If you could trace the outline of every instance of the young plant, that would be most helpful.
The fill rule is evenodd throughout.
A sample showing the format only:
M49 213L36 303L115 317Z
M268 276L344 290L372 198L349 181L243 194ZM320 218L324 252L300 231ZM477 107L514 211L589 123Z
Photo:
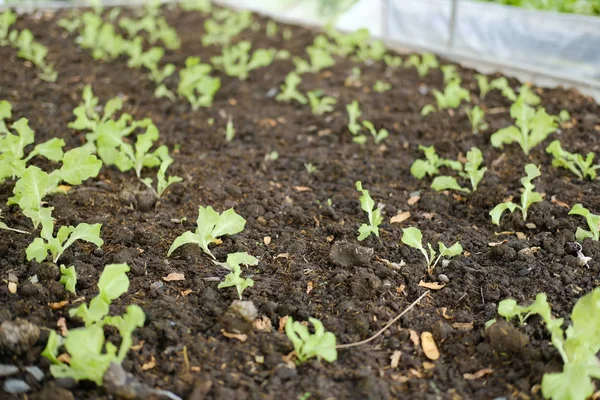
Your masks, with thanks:
M511 101L516 101L517 97L514 91L510 86L507 77L501 77L495 79L490 82L490 89L495 89L500 91L502 95Z
M236 133L236 130L233 123L231 116L229 116L226 126L226 131L225 138L227 142L232 142L235 137Z
M43 208L40 213L42 216L41 222L42 228L40 234L41 237L37 238L27 247L26 252L27 260L30 261L35 259L38 263L44 261L47 257L48 253L51 253L53 263L56 263L65 250L78 240L82 240L92 243L101 248L104 242L100 237L101 224L93 224L81 223L76 226L63 226L59 229L56 237L54 237L54 220L51 216L52 207L48 208Z
M363 120L363 125L371 134L376 144L380 144L383 141L389 136L389 132L385 129L380 129L378 132L370 121L366 120L364 122Z
M323 90L315 90L307 92L308 99L310 104L313 115L322 115L326 113L332 112L334 109L334 105L338 102L335 98L328 96L323 96Z
M454 65L444 65L440 67L440 68L443 74L444 79L444 83L448 83L454 80L460 80L460 77L457 71L457 67Z
M512 213L516 209L520 209L525 222L527 218L527 211L532 204L543 201L542 195L539 193L534 191L535 186L530 182L541 175L540 168L532 164L527 164L525 167L526 176L520 179L524 189L521 195L521 204L519 205L510 201L498 204L489 213L492 219L493 224L500 225L500 219L502 215L507 209Z
M185 68L179 71L180 80L177 91L179 95L187 99L192 106L193 111L202 107L211 107L212 105L214 96L221 86L220 78L215 78L209 75L212 70L211 66L207 64L202 64L199 57L188 57L185 62Z
M378 237L379 237L379 225L383 222L383 218L381 215L381 209L375 206L375 203L367 190L363 189L361 181L356 181L356 189L362 193L360 200L361 209L367 213L368 217L368 224L362 224L359 228L358 232L359 232L358 240L361 241L367 238L371 233Z
M403 235L401 241L408 246L418 250L424 255L427 265L427 271L431 276L434 272L437 264L443 258L452 258L462 253L463 249L459 242L454 243L451 247L447 248L442 242L438 242L439 256L434 250L430 243L427 243L427 251L422 244L422 233L418 228L410 227L408 228L403 228Z
M305 163L304 166L308 174L310 174L314 173L318 171L318 168L314 165L311 163Z
M19 57L29 61L38 69L40 79L49 82L55 82L57 78L57 73L52 66L46 62L46 57L48 53L48 49L40 43L35 41L33 35L29 29L23 29L14 40L13 45L19 49L17 54Z
M155 192L151 184L153 183L151 178L145 178L141 181L152 190L153 190L158 197L162 197L162 195L168 187L176 183L184 181L181 177L176 176L172 176L166 177L166 171L171 164L173 163L173 159L169 156L167 146L161 146L153 153L160 161L159 168L157 174L157 188Z
M425 117L432 113L436 112L437 111L435 106L431 104L426 104L422 109L420 113L421 117Z
M584 217L587 223L590 230L588 231L579 227L577 228L576 233L576 239L581 241L587 238L589 238L596 241L600 240L600 235L599 231L600 225L600 215L593 214L587 209L580 204L575 204L570 211L568 215L579 215Z
M480 106L476 106L472 108L469 107L465 109L465 113L467 116L472 127L472 132L476 135L488 128L488 124L485 121L485 112Z
M269 20L266 25L266 36L270 38L275 38L277 34L278 29L277 25L275 21Z
M105 266L98 283L99 294L90 301L89 307L84 303L78 307L69 311L70 317L81 317L85 323L85 327L70 329L67 336L63 338L51 329L46 348L42 353L52 364L49 370L55 378L71 378L77 381L84 380L91 380L101 387L103 378L111 363L122 363L133 343L132 333L135 329L144 325L145 315L142 309L136 305L129 305L124 316L108 316L110 303L128 290L129 286L129 280L125 273L129 271L129 266L125 264L113 264ZM116 327L121 337L121 343L119 348L105 339L103 325L111 325ZM68 364L58 358L59 350L63 345L69 356Z
M178 248L183 245L190 243L195 243L208 255L213 259L216 259L209 249L209 244L216 241L217 238L224 235L232 235L240 232L244 229L246 221L231 208L220 214L211 207L204 207L200 206L199 209L197 223L197 228L195 232L189 231L185 232L174 240L168 252L167 256L169 256Z
M307 104L307 99L303 94L297 90L298 85L302 82L302 78L294 72L290 72L285 79L285 83L280 86L281 92L276 97L276 101L290 102L288 101L294 100L302 104Z
M0 100L0 135L4 135L9 133L5 120L8 119L12 118L12 106L9 101L4 100Z
M417 54L412 54L405 63L405 67L415 67L417 71L419 76L422 78L428 75L430 69L435 69L439 67L439 62L436 57L436 56L430 53L423 53L420 59Z
M222 48L222 56L212 57L212 64L224 69L225 73L229 76L237 77L241 80L247 79L250 71L259 68L269 66L273 61L276 53L276 49L259 49L253 52L252 57L249 52L253 45L248 41L242 41L237 44Z
M597 288L579 299L573 308L570 318L572 324L563 330L564 318L554 318L545 293L538 293L535 300L530 306L519 306L515 300L507 299L500 302L498 308L498 313L509 321L517 316L522 323L530 316L538 314L544 322L551 336L551 342L562 358L563 364L562 372L544 374L541 384L542 396L555 400L583 400L591 397L595 390L593 379L600 379L600 362L596 354L600 351L600 288Z
M524 153L528 155L530 150L546 139L552 133L556 130L557 125L553 117L547 114L544 108L540 107L536 110L531 106L526 103L527 98L520 95L510 109L510 115L515 121L515 125L504 128L491 135L491 142L494 147L502 148L504 144L518 143L521 147Z
M121 98L117 97L108 100L103 109L102 118L96 110L98 106L99 100L94 94L90 85L86 85L83 90L82 98L83 102L73 110L76 120L68 124L68 127L77 130L88 130L93 131L102 123L109 121L123 107L123 102Z
M309 46L306 50L309 56L310 63L302 58L294 57L293 61L296 67L295 72L300 75L306 73L316 73L324 69L335 65L335 60L327 50L313 46Z
M248 11L242 11L237 13L230 10L219 10L219 12L213 12L212 17L204 22L205 33L202 37L202 42L203 46L218 45L222 47L229 45L235 37L239 35L243 31L251 26L253 22L252 14Z
M292 317L289 315L285 327L286 335L293 345L298 365L312 358L323 359L329 362L337 361L336 338L332 332L326 332L322 323L317 319L313 318L309 318L310 323L315 327L315 334L310 334L308 327L298 322L294 322Z
M210 13L212 10L212 5L211 0L183 0L179 5L183 10L188 11L195 11L203 13Z
M354 100L351 104L347 105L346 108L348 115L349 120L348 127L349 130L352 134L354 136L353 141L357 143L362 144L366 143L367 137L364 135L359 134L362 128L357 119L362 115L358 101Z
M388 83L380 80L377 80L373 86L373 90L376 92L381 93L391 90L392 85Z
M399 67L402 66L403 61L401 57L399 56L394 56L387 54L382 58L387 66L394 69Z
M479 183L487 170L487 167L480 168L480 166L483 161L482 152L477 148L473 148L466 154L467 162L465 163L464 172L459 172L459 174L462 178L469 179L471 184L471 190L461 187L453 176L439 176L434 179L431 185L432 188L437 191L448 190L455 190L467 192L476 191Z
M226 279L217 286L219 289L229 287L236 287L240 301L242 298L242 294L245 289L254 285L254 281L250 278L241 278L241 269L240 265L245 265L254 266L258 264L258 259L245 252L236 252L228 255L226 263L217 263L232 271L224 277Z
M0 14L0 46L6 46L9 42L9 31L11 26L16 22L17 18L17 14L10 9L8 9L1 13Z
M66 290L74 294L76 294L75 289L77 282L77 276L76 271L74 265L68 268L64 266L66 265L61 265L60 268L61 277L59 282L64 285L65 289Z
M560 140L555 140L546 148L546 152L554 157L552 161L552 165L557 168L561 167L569 170L575 174L581 180L588 178L594 181L597 175L596 170L600 168L600 165L593 165L595 154L592 152L588 152L585 159L584 159L582 155L577 153L570 153L561 148Z
M430 178L439 173L439 168L446 166L456 171L461 171L463 167L460 162L442 158L437 155L434 146L425 146L419 145L419 150L423 151L426 159L418 159L413 162L410 170L412 175L419 180L424 178L427 174Z
M443 93L437 90L433 90L433 93L436 99L439 110L450 109L454 109L458 107L463 100L469 103L470 99L470 95L469 91L461 87L461 80L457 78L447 83Z

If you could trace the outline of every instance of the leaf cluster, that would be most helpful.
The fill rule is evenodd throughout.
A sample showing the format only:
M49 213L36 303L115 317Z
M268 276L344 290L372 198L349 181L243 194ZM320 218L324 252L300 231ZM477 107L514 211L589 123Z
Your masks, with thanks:
M361 209L367 213L368 217L368 224L362 224L359 228L359 233L358 240L361 241L367 238L371 234L373 234L379 238L379 226L383 221L380 208L376 206L367 189L363 189L361 181L356 181L356 189L362 194L359 200L360 202Z
M242 41L236 44L228 46L223 48L221 56L211 58L212 64L224 69L225 73L229 76L237 77L242 80L247 79L250 71L270 65L273 61L276 53L276 49L257 49L250 55L252 44L248 41Z
M458 161L456 161L439 157L436 152L434 146L427 146L419 145L419 150L423 151L426 159L418 159L413 162L410 171L413 176L418 179L422 179L426 176L432 177L438 174L441 167L448 167L456 171L462 171L463 165Z
M523 186L523 191L521 195L521 205L512 202L512 201L501 203L495 206L489 213L492 219L492 222L496 225L500 225L500 219L503 213L508 210L512 213L515 209L519 209L521 212L523 217L523 221L526 221L527 217L527 211L532 204L543 201L542 195L534 190L536 186L532 184L532 180L540 176L541 176L540 168L533 164L527 164L525 167L526 176L520 179Z
M212 106L214 96L221 86L220 78L209 76L213 68L208 64L203 64L199 57L188 57L185 62L185 68L179 71L179 76L180 80L177 89L177 93L187 99L192 106L193 111L202 107L208 107Z
M294 72L289 72L285 79L285 83L280 86L281 91L276 97L276 101L288 102L294 100L301 104L306 104L307 100L305 96L297 89L299 85L302 81L302 78L298 74Z
M487 170L487 167L480 167L483 162L483 157L481 151L477 148L471 148L467 153L466 157L467 159L464 166L464 172L458 172L461 177L469 180L471 185L471 189L461 187L458 183L455 177L449 176L439 176L435 177L431 185L432 188L437 191L448 190L456 190L466 192L476 191L479 183L483 178Z
M576 233L576 239L581 241L587 238L589 238L596 241L600 240L600 235L599 231L600 225L600 215L593 214L586 208L581 204L575 204L569 212L569 215L579 215L584 217L590 230L588 231L580 227L577 228Z
M308 99L313 115L322 115L326 113L332 112L334 110L334 106L338 101L334 98L329 96L323 95L323 90L315 90L307 92Z
M310 333L308 327L296 321L289 315L285 327L286 335L293 345L298 364L302 363L312 358L323 359L329 362L337 361L336 338L332 332L326 332L322 323L317 319L313 318L309 318L309 322L314 326L315 331L314 335Z
M427 272L432 275L436 266L442 258L452 258L462 253L463 249L459 242L454 243L450 248L446 247L442 242L438 242L439 256L433 248L430 243L427 243L427 251L422 243L422 233L418 228L412 227L408 228L403 228L403 233L401 241L408 246L418 250L424 255L427 265Z
M426 77L431 69L435 69L439 67L439 62L434 54L430 53L424 53L420 56L416 54L411 54L405 62L405 67L412 67L417 68L416 69L420 78Z
M562 148L559 140L554 140L546 149L546 153L553 155L552 165L557 168L561 167L569 170L573 173L580 179L588 178L593 181L597 175L596 170L600 168L600 164L593 165L595 154L592 152L588 152L585 158L580 154L576 153L571 153L563 149Z

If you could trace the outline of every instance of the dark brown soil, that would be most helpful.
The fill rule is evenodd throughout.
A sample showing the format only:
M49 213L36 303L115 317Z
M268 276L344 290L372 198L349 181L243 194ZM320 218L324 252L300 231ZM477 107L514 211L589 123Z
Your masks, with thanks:
M147 314L147 325L134 333L134 342L144 344L129 354L123 366L143 382L191 399L295 399L309 391L313 399L429 399L538 398L542 374L560 369L562 364L543 325L535 317L518 330L529 339L510 344L500 328L487 338L483 324L497 315L497 302L508 297L530 302L538 292L546 292L556 315L567 316L577 299L599 284L600 244L584 241L583 252L592 258L589 268L578 266L571 243L580 219L567 216L568 208L578 201L598 213L600 183L575 180L567 171L554 169L543 149L556 137L571 151L599 151L600 108L590 99L572 91L536 89L549 113L569 110L574 120L525 157L517 144L494 150L489 143L489 133L510 124L509 102L494 90L480 103L472 70L459 69L464 83L473 92L473 101L494 112L486 115L491 129L475 137L463 111L436 113L422 120L418 112L434 99L429 90L444 87L440 70L421 80L414 69L387 70L384 64L361 65L363 87L351 88L342 84L355 64L342 58L328 71L303 76L302 91L319 88L339 100L335 112L324 117L312 116L310 107L276 102L268 93L279 86L293 66L288 60L251 73L246 82L224 76L213 107L192 112L187 102L153 98L153 86L141 71L128 69L124 58L110 63L96 62L55 24L57 16L47 13L19 19L18 28L28 27L48 49L60 76L54 85L37 79L35 71L7 47L0 47L0 98L12 102L14 119L27 116L39 142L54 137L64 138L70 148L83 144L83 135L67 128L84 85L90 83L102 103L118 94L126 98L124 110L136 118L151 117L169 148L180 145L170 172L185 178L152 207L134 174L104 167L99 176L65 194L48 197L59 225L102 222L103 249L76 242L65 254L60 263L76 266L79 277L76 297L59 285L57 269L25 260L25 249L32 236L0 232L0 275L4 281L12 271L19 279L18 293L10 294L6 284L0 285L0 322L23 318L41 327L55 329L58 319L66 316L69 328L79 325L67 316L70 305L54 311L48 303L94 297L99 274L107 263L127 262L131 267L129 292L113 303L112 312L120 313L130 304L139 304ZM216 289L223 272L191 245L165 257L171 242L184 231L194 229L199 205L209 205L220 211L232 207L247 220L246 230L225 240L213 251L220 260L232 251L246 251L260 258L259 266L243 271L256 283L243 294L274 327L271 332L252 330L245 343L223 336L220 330L229 328L225 312L237 295L233 289ZM450 282L442 290L434 291L380 338L363 346L340 351L336 363L312 361L291 369L281 359L293 350L290 342L277 328L285 315L300 320L318 317L341 344L362 340L376 332L427 289L417 286L421 280L431 281L419 252L400 244L401 227L419 226L426 241L450 244L459 239L467 252L436 272L446 274ZM476 193L465 195L433 192L429 180L417 181L409 173L411 163L421 156L418 145L434 145L440 155L454 159L474 146L480 147L489 170ZM360 244L375 249L370 262L338 267L329 251L344 241L355 247L358 226L367 219L360 208L355 183L360 179L377 203L384 203L380 240L372 237ZM48 372L48 362L40 355L49 332L43 328L39 341L22 356L0 355L0 363L42 366L47 380L33 387L34 399L109 398L104 389L85 383L61 391ZM518 198L525 163L541 164L542 176L534 182L546 200L531 207L529 220L535 227L525 227L518 213L504 217L501 228L491 224L488 211L511 194ZM182 49L167 53L166 60L182 67L187 56L198 55L207 60L220 49L201 47L202 16L172 9L164 11L182 39ZM391 132L384 146L354 144L348 131L345 104L359 100L364 118ZM257 48L275 46L301 56L316 32L292 26L293 38L287 42L248 31L241 35ZM432 332L441 354L439 361L429 361L410 333ZM29 231L29 221L16 209L3 207L6 224ZM232 143L225 143L223 111L232 115L238 135ZM393 89L380 95L369 90L378 78L391 83ZM399 210L411 212L411 218L399 225L389 221ZM12 181L0 186L0 204L12 194ZM170 272L185 273L185 281L163 282ZM390 368L390 356L400 350L399 366ZM265 154L277 150L280 159L266 163ZM303 166L310 161L319 171L309 175ZM411 206L406 202L417 190L421 199ZM183 349L187 349L191 370L185 370ZM486 369L491 371L474 379L468 375ZM37 285L26 281L35 273L41 281ZM384 262L407 263L397 270ZM141 367L153 359L157 364L149 370Z

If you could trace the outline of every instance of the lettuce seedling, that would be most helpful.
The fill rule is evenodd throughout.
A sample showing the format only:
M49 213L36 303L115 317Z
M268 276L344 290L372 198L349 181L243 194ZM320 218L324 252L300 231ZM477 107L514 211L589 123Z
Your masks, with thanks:
M388 83L380 80L377 80L373 86L373 90L376 92L381 93L391 90L392 85Z
M24 234L29 234L29 232L13 228L10 227L5 223L1 221L2 217L2 211L0 208L0 229L11 231Z
M446 166L457 171L461 171L463 167L460 162L442 158L437 155L434 146L425 146L419 145L419 150L423 151L426 159L418 159L414 161L411 167L411 174L418 179L423 179L427 174L430 178L439 173L439 168Z
M53 262L56 263L65 250L78 240L83 240L92 243L101 248L104 242L100 237L101 224L93 224L81 223L76 226L62 226L59 230L56 237L54 237L54 220L51 216L52 207L43 209L38 215L42 215L41 223L42 227L40 234L41 237L37 238L27 247L26 251L27 261L35 260L40 263L45 260L49 252L51 253Z
M593 214L587 209L578 203L573 206L568 215L579 215L585 218L587 223L590 230L588 231L579 227L577 228L576 233L576 239L581 241L587 238L591 238L591 239L596 241L600 240L599 228L600 226L600 215Z
M223 48L221 56L211 58L212 64L224 69L225 73L229 76L237 77L241 80L246 80L249 75L249 71L270 65L273 61L276 53L276 49L258 49L250 55L250 51L253 45L248 41L241 41L238 44Z
M563 110L560 111L558 117L558 121L562 123L568 122L571 120L571 116L569 112L568 111L563 109Z
M436 99L439 110L450 109L454 109L458 107L463 100L469 103L470 99L470 94L468 90L461 87L461 80L457 78L450 81L446 85L443 93L437 90L433 90L433 93Z
M444 83L448 83L454 80L460 80L460 77L457 71L457 67L454 65L444 65L440 67L444 78Z
M0 46L6 46L9 42L9 31L11 26L16 22L17 18L17 14L10 9L8 9L1 13L0 14Z
M241 278L241 264L245 265L254 266L258 264L258 259L245 252L236 252L228 255L226 263L218 263L231 271L225 278L223 282L219 283L218 288L236 287L240 301L242 298L242 294L245 289L254 285L254 281L250 278Z
M252 14L248 11L242 11L238 13L228 10L219 10L219 12L213 12L212 18L205 21L204 26L205 32L203 37L202 35L202 42L203 46L218 45L222 47L229 45L235 37L243 31L251 26L253 22Z
M318 168L314 165L311 163L304 163L304 166L308 174L310 174L314 173L318 171Z
M564 371L556 373L545 373L542 379L541 386L543 397L558 400L583 400L591 397L595 390L593 379L600 379L600 361L596 355L600 350L600 288L597 288L579 299L573 308L570 319L572 323L563 331L564 318L554 318L545 293L538 293L535 300L530 306L519 306L515 300L507 299L500 302L498 308L498 313L508 320L518 317L522 322L530 316L536 314L541 317L551 335L551 342L562 358Z
M52 66L46 62L46 57L48 53L47 47L38 42L35 41L32 32L28 29L24 29L12 38L13 46L17 47L18 51L17 55L21 58L29 61L34 64L37 70L39 71L38 76L43 80L49 82L55 82L57 78L57 73ZM16 34L17 31L12 31L11 34Z
M358 87L362 86L361 79L361 71L359 67L353 67L351 71L351 73L344 81L344 86L349 87Z
M358 122L358 118L362 115L358 101L354 100L352 103L347 105L346 108L348 115L349 120L348 127L349 130L352 134L354 136L353 141L357 143L362 144L366 143L367 136L363 135L358 135L362 129L361 125Z
M367 238L372 233L379 238L379 226L383 221L380 208L375 206L375 203L367 190L363 189L361 181L356 181L356 189L362 193L360 200L361 209L367 213L369 224L362 224L359 228L358 232L359 232L358 240L361 241Z
M152 178L145 178L141 181L152 190L153 190L158 197L161 197L164 192L167 188L173 184L183 181L182 177L174 176L170 176L166 179L166 171L173 162L173 158L169 156L167 147L163 145L158 148L153 154L153 156L157 156L160 161L159 169L157 173L157 188L156 192L152 187Z
M491 89L489 81L486 75L477 74L476 73L475 78L477 82L480 93L480 99L484 99Z
M483 100L490 91L495 89L501 91L502 94L510 100L514 102L517 97L515 93L511 87L510 89L509 83L506 77L502 77L494 79L490 82L486 76L480 74L476 74L475 77L477 81L480 92L480 98Z
M310 323L314 326L315 334L310 334L308 327L298 322L294 322L292 317L289 315L285 327L286 335L293 345L298 365L312 358L323 359L329 362L337 361L336 338L332 332L326 332L322 323L317 319L313 318L309 318Z
M406 67L415 67L417 71L419 76L422 78L428 75L430 69L435 69L439 67L439 63L435 55L428 53L423 53L421 58L415 54L410 55L405 64Z
M295 100L301 104L306 104L307 100L305 96L297 90L298 85L302 82L302 78L294 72L291 72L286 76L284 84L280 85L281 92L276 96L276 100L279 101L288 102L292 100Z
M431 184L431 188L437 191L452 190L462 191L468 193L471 191L467 188L461 187L455 177L449 176L438 176L434 178Z
M426 104L422 109L420 113L421 117L425 117L432 113L436 112L437 111L435 106L431 104Z
M557 125L553 117L547 114L544 108L540 107L536 110L531 106L526 103L526 97L520 96L510 108L511 117L515 120L515 125L504 128L491 135L491 142L494 147L502 148L504 144L518 143L521 147L524 153L528 155L531 149L546 139L552 133L556 130Z
M225 137L227 142L232 142L235 137L236 133L236 130L233 123L231 116L229 116L226 126L226 133Z
M193 111L202 107L208 107L212 106L214 96L221 86L220 78L215 78L209 75L213 68L208 64L202 64L199 57L187 57L185 64L185 69L180 70L179 74L180 80L177 91L179 95L184 97L191 103Z
M185 232L174 240L167 254L168 258L178 247L190 243L195 243L208 255L213 259L216 259L209 249L209 244L213 242L222 235L232 235L240 232L244 229L246 221L231 208L220 214L211 207L204 207L200 206L199 209L197 223L197 228L195 232L189 231Z
M363 120L363 125L371 134L376 144L380 144L383 141L389 136L389 132L385 129L381 129L377 131L371 121L365 120L364 122Z
M186 11L195 11L203 13L210 13L212 10L212 4L211 0L184 0L178 4L182 9Z
M78 40L80 45L84 49L89 49L92 53L92 57L96 60L111 61L116 59L121 55L125 53L127 48L127 41L124 37L117 33L114 25L110 22L105 22L101 16L93 13L87 12L82 15L81 19L83 23Z
M12 118L12 105L6 100L0 100L0 135L3 135L9 133L8 129L4 120Z
M328 96L324 96L322 90L316 90L307 92L308 99L310 104L313 115L322 115L326 113L332 112L334 109L334 105L338 102L335 98Z
M476 135L488 128L488 124L485 121L485 112L480 106L476 106L472 108L466 108L465 113L471 124L472 128L472 132Z
M121 110L123 103L122 99L118 97L113 98L107 101L103 108L102 118L96 110L98 106L99 100L94 94L90 85L86 85L83 90L82 96L83 102L73 110L76 120L68 124L69 128L77 130L87 130L94 131L99 124L109 121L117 112Z
M307 61L298 57L294 57L293 61L296 67L295 72L300 75L306 73L317 73L323 69L328 68L335 65L335 60L328 51L322 49L314 46L309 46L306 50L309 56L310 63Z
M487 170L487 167L480 168L480 166L483 161L482 152L477 148L473 148L466 154L467 162L465 163L464 172L459 172L459 175L463 178L470 180L472 191L476 191L479 183ZM432 182L431 187L437 191L448 190L455 190L467 192L472 192L469 189L461 187L453 176L438 176Z
M600 164L593 165L595 154L592 152L588 152L585 159L581 154L568 152L563 149L562 148L559 140L555 140L546 148L546 152L554 157L552 163L553 166L557 168L561 167L569 170L575 174L578 178L583 179L588 178L594 181L597 175L596 170L600 168Z
M394 69L399 67L402 66L403 61L401 57L399 56L395 56L387 54L382 58L387 66Z
M361 62L366 63L381 61L383 59L386 50L385 45L381 40L370 40L366 42L357 43L358 47L355 54L354 60Z
M60 283L63 284L66 290L74 294L76 293L75 289L77 281L77 276L76 271L74 265L68 268L64 266L66 265L61 265L60 268L61 277L60 279Z
M427 271L430 275L433 274L436 266L441 259L446 257L451 258L457 256L464 250L459 242L454 243L451 247L447 248L442 242L438 242L439 252L440 252L438 256L430 243L427 243L428 252L422 245L422 233L418 228L412 227L407 228L403 228L403 235L401 241L408 246L418 250L423 254L427 263Z
M520 179L524 189L521 195L521 205L509 201L496 205L489 213L492 219L493 224L500 225L500 219L503 213L508 209L512 213L517 208L522 211L523 221L526 221L527 217L527 211L532 204L543 201L542 195L539 193L534 191L535 186L530 182L541 175L540 168L532 164L527 164L525 167L526 176Z
M22 118L12 124L12 129L16 134L11 133L4 125L5 135L0 137L0 183L9 178L21 177L27 168L27 162L38 155L40 155L52 161L60 161L64 155L62 149L66 143L62 139L54 138L46 142L36 145L32 151L25 158L25 148L34 142L35 133L29 126L29 122L26 118ZM5 115L10 116L10 109L5 109Z

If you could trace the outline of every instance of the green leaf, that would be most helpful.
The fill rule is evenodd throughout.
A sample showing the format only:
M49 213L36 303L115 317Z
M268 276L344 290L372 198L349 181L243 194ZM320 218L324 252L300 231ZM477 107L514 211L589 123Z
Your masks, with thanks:
M450 190L456 190L465 192L469 193L469 189L461 187L457 182L456 178L449 176L439 176L433 179L431 186L435 191Z
M60 269L61 274L60 283L63 284L66 290L74 294L76 293L75 288L77 281L77 276L74 265L68 268L61 264Z
M479 168L479 167L483 162L483 157L481 151L477 148L474 147L469 150L466 155L467 161L465 164L464 173L461 173L461 176L469 178L471 183L472 189L474 191L476 191L479 183L483 178L487 170L487 167Z
M63 342L62 337L57 334L55 330L50 330L50 332L46 346L44 350L41 354L44 357L48 359L51 363L56 364L63 364L57 358L59 350Z
M425 117L432 113L436 112L436 110L435 106L431 104L428 104L424 106L421 111L420 114L422 117Z
M166 257L168 257L178 248L186 244L194 243L202 247L207 252L209 251L203 247L204 242L200 238L196 233L189 231L183 232L183 234L176 238L170 247Z
M334 334L330 332L326 332L322 324L319 320L312 318L308 318L315 328L315 334L310 334L307 327L298 322L294 322L292 317L289 316L285 327L286 335L293 344L298 363L302 363L312 358L324 359L329 362L337 361L336 339Z
M280 85L281 92L276 96L276 100L279 101L288 102L292 100L295 100L301 104L306 104L307 100L305 96L300 93L297 89L298 85L302 82L302 80L299 75L294 72L291 72L286 76L284 84Z
M509 202L506 202L496 205L489 213L492 219L492 223L499 226L500 224L500 219L503 213L508 209L511 213L514 212L514 211L517 206L515 203Z
M62 149L65 145L64 139L53 138L48 141L41 144L35 146L34 150L30 153L27 159L31 159L34 155L40 155L52 161L58 162L62 160L64 155Z
M586 220L588 227L591 231L587 231L579 227L576 232L576 240L582 240L586 238L590 238L597 241L600 240L600 233L599 229L600 225L600 215L593 214L581 204L575 204L569 212L569 215L578 215L583 216Z
M89 178L97 176L102 166L102 162L94 155L90 154L89 149L79 147L66 152L63 159L62 158L63 165L59 171L60 179L72 185L79 185Z
M114 300L124 293L129 289L129 279L126 274L130 269L128 265L124 263L120 264L114 264L106 265L101 275L98 283L98 287L101 297L110 301Z
M76 240L83 240L94 244L98 247L101 248L104 242L100 237L100 231L103 224L95 224L91 225L86 223L80 223L75 227L70 234L69 238L63 246L63 251L67 248L71 246Z
M585 366L574 365L566 364L562 372L558 373L548 373L544 374L541 385L542 393L545 398L550 398L556 400L583 400L588 398L595 392L595 386L587 372Z
M28 209L32 209L36 210L40 208L41 203L45 195L53 191L58 185L58 178L49 175L36 166L29 166L25 171L21 177L16 183L13 192L14 196L9 199L8 204L18 204L22 210Z
M254 286L254 282L252 279L248 278L245 279L241 277L241 269L239 265L235 265L230 273L226 276L224 281L220 283L217 287L220 289L221 288L231 287L235 286L237 290L240 301L241 301L243 292L246 288Z
M382 222L381 212L379 208L375 208L375 203L367 190L363 189L361 181L356 181L356 189L362 194L359 200L362 210L368 213L369 226L364 224L359 227L359 235L358 240L362 241L372 233L379 237L379 229L378 227Z
M440 257L454 257L462 253L463 249L460 243L458 242L457 242L449 248L446 247L442 242L438 242Z
M235 266L246 265L254 266L258 264L258 259L251 255L246 252L235 252L237 253L232 253L227 256L227 260L226 262L229 267L233 269Z

